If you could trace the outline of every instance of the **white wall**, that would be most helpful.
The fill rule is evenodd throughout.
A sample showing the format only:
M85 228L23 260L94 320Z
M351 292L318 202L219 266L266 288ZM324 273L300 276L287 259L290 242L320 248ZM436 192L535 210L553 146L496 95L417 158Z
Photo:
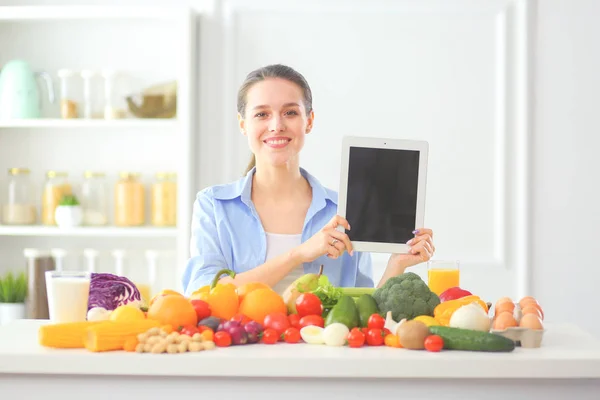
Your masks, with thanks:
M529 250L532 291L544 305L548 320L573 322L600 335L600 321L594 315L595 297L594 284L600 282L600 274L594 254L594 239L600 238L595 229L600 223L600 214L596 210L600 195L597 182L600 163L595 153L600 144L600 123L596 117L597 99L600 92L600 79L597 72L600 66L600 51L597 44L600 28L596 22L600 14L600 2L595 0L538 0L536 4L536 36L533 48L533 96L534 104L531 117L532 131L530 158ZM204 169L214 164L223 152L223 144L217 135L200 138L197 153L205 162L200 165L198 187L219 182L219 176L205 173ZM204 131L218 132L222 126L219 121L207 117L223 111L218 105L223 100L218 96L214 101L201 100L200 126ZM199 80L199 89L218 89L223 76L215 65L209 65L209 70L202 71ZM109 1L38 1L0 0L0 5L47 4L104 4ZM200 50L200 56L222 57L220 37ZM181 0L173 3L191 5L195 7L214 6L213 2L197 0ZM220 32L221 27L205 20L200 34ZM167 4L167 0L141 1L119 0L120 4Z

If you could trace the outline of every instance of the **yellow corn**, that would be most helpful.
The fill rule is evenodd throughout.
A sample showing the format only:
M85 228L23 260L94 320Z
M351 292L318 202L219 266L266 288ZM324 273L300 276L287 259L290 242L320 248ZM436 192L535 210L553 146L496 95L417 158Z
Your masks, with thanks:
M59 348L84 348L84 336L86 331L89 327L97 325L104 321L86 321L82 322L63 323L44 325L39 328L38 335L39 344L46 347Z
M97 352L119 350L123 350L125 342L128 338L145 332L154 327L160 327L160 322L152 319L147 319L128 322L122 321L110 321L94 326L88 328L84 336L84 347L90 351Z

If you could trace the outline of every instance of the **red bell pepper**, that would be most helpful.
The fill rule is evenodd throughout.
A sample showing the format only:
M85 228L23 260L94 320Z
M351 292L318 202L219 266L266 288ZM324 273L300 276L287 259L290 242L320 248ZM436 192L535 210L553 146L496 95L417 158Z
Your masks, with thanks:
M440 301L441 302L442 302L459 299L460 298L472 295L472 293L459 287L452 287L441 293L439 297Z

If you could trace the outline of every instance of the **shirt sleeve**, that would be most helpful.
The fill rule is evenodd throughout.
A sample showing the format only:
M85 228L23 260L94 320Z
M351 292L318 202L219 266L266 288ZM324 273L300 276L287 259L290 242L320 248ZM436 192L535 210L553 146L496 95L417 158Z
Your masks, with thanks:
M356 282L355 287L374 287L371 253L367 252L357 252L357 269Z
M228 268L225 258L221 249L216 225L214 199L207 191L201 191L194 202L191 229L190 251L191 257L186 266L182 279L184 293L187 297L194 291L203 286L210 284L217 272L222 269Z

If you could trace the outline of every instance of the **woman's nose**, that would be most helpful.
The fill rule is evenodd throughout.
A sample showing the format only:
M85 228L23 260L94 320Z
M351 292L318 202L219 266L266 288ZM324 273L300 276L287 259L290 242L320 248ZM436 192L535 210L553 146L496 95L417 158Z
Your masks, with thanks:
M281 117L276 116L271 119L269 126L269 130L272 132L280 132L285 130L285 126Z

